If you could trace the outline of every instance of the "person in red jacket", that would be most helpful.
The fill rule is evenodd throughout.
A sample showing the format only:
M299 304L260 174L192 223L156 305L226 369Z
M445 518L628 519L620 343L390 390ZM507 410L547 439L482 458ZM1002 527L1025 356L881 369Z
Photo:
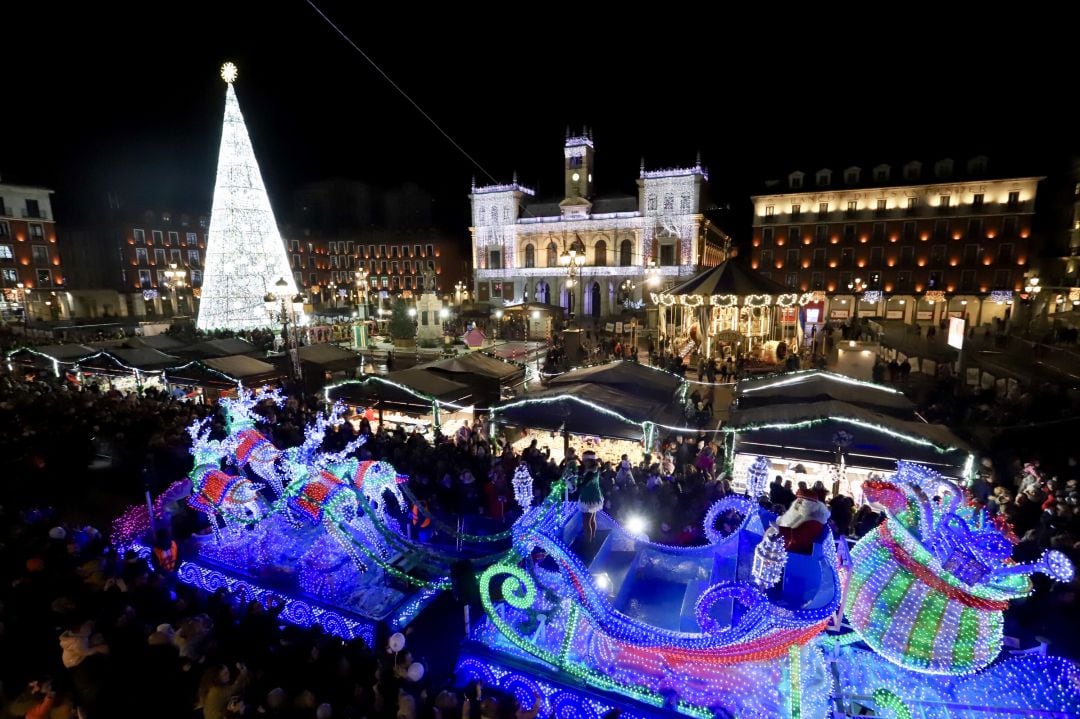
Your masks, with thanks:
M792 505L765 533L769 537L779 534L784 537L786 549L790 552L805 554L812 553L813 543L820 535L830 516L829 508L818 499L811 489L800 488Z

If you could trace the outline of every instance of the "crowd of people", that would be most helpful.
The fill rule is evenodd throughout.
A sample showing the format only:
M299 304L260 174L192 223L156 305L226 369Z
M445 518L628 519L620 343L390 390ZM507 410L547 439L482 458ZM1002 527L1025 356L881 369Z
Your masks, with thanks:
M384 636L372 648L359 640L348 642L280 621L278 606L236 605L221 594L204 594L174 580L175 563L121 552L98 527L149 491L156 493L191 469L189 425L216 412L215 406L183 402L151 389L134 395L75 385L49 374L0 374L0 421L13 430L0 435L0 453L6 466L0 561L6 579L0 593L0 691L8 713L14 716L111 716L244 717L461 717L536 716L537 706L519 706L509 697L435 673L417 677L409 651L388 653ZM528 466L539 500L567 470L535 441L518 454L506 437L490 437L481 421L433 438L400 428L375 430L360 417L328 432L324 449L338 451L360 433L369 437L358 457L387 460L410 478L412 493L432 516L464 518L466 530L480 534L506 528L516 515L511 479L520 465ZM711 503L733 491L723 452L710 431L696 435L667 437L656 454L597 463L604 509L624 522L632 516L647 517L649 538L671 546L702 543L702 518ZM1016 559L1026 561L1052 546L1080 560L1079 471L1075 459L1025 462L1002 451L989 458L971 488L972 498L1006 521L1017 535ZM760 501L781 516L798 497L816 496L828 504L835 533L856 538L884 519L867 504L857 508L851 498L776 476ZM290 397L282 407L263 406L264 432L280 447L296 446L322 406L302 397ZM1076 622L1072 593L1041 593L1017 606L1012 620L1039 632L1050 621ZM720 516L718 529L732 532L739 517ZM400 507L401 522L422 522L419 514ZM105 467L93 476L87 468L103 458ZM215 415L216 432L224 431L224 416ZM175 526L179 536L195 527Z

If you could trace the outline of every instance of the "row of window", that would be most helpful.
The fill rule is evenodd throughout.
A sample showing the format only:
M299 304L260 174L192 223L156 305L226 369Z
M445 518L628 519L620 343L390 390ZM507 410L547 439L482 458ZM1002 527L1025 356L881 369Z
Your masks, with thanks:
M39 201L34 199L25 199L25 206L21 217L48 219L46 215L41 209ZM14 216L14 211L12 207L7 206L3 197L0 197L0 215L5 215Z
M891 286L891 292L904 292L945 289L943 271L930 271L925 287L920 290L915 289L911 272L902 270L896 273L895 281ZM812 272L806 289L814 291L823 291L827 289L843 293L853 281L853 274L849 272L840 272L839 281L829 289L826 284L824 272ZM963 292L974 292L978 288L976 270L961 270L958 288ZM993 277L992 289L1012 289L1010 270L995 270ZM798 272L788 272L785 276L784 284L793 289L804 289ZM882 289L881 273L870 273L865 289L878 290ZM761 272L764 277L771 277L771 272Z
M982 218L973 218L968 221L967 230L967 238L974 239L987 237L987 229ZM1017 234L1018 220L1017 216L1007 216L1002 221L1000 237L1010 238ZM941 240L950 238L950 222L946 220L939 220L934 222L933 239ZM906 241L914 241L918 235L916 221L903 222L900 238ZM873 223L871 237L876 242L884 241L887 236L887 227L885 222ZM814 240L823 243L829 240L831 225L815 225ZM854 242L858 235L858 224L851 223L843 225L843 237L845 242ZM786 228L786 235L789 242L794 244L800 242L803 236L801 226L791 226ZM762 229L762 245L770 245L776 237L775 228L767 227Z
M138 269L139 286L144 289L148 289L154 287L154 272L147 269ZM190 275L191 287L200 287L202 284L202 271L198 270L191 270ZM156 270L156 286L163 287L168 285L168 278L164 270Z
M380 289L393 290L410 290L423 288L423 277L401 276L372 276L368 278L368 291L375 291ZM337 282L346 285L354 279L349 272L330 272L328 282ZM313 272L308 274L308 288L320 285L319 275ZM303 285L303 274L296 270L293 277L298 285Z
M1020 191L1010 191L1005 205L1009 208L1015 208L1019 206L1020 198ZM985 206L985 194L977 193L973 195L971 206L976 209ZM939 198L938 208L947 208L952 206L952 195L942 194ZM859 200L849 200L847 204L847 213L855 213L867 207L859 208ZM906 201L906 209L915 210L919 208L919 197L908 197ZM875 209L880 212L890 210L887 199L877 199ZM802 204L792 204L790 213L794 219L801 216L803 212ZM830 202L820 202L816 211L821 215L827 215L830 211ZM765 210L765 216L775 216L775 205L766 205Z
M366 264L366 268L370 274L402 274L424 273L425 260L404 260L400 262L396 260L391 261L370 259ZM364 269L365 265L363 260L356 261L354 265L351 261L356 259L349 256L331 256L327 267L321 269L349 269L353 266ZM291 266L294 270L304 268L304 256L293 253L290 257ZM308 255L306 269L317 269L316 257ZM426 260L426 269L433 271L437 270L435 260ZM342 272L342 276L348 276L349 272Z
M166 262L180 266L183 265L183 257L182 250L176 249L172 249L168 251L168 260L166 260L166 250L162 249L154 249L154 264L160 266L164 266ZM187 249L187 266L196 267L200 266L201 261L200 256L200 251L195 249ZM135 249L137 264L142 265L149 264L149 252L147 248L141 247Z
M411 246L411 254L409 245L394 246L380 245L365 245L351 241L336 241L328 243L328 254L353 256L355 248L357 258L402 258L409 257L413 258L434 257L434 246L430 244L424 245L416 244ZM300 240L290 240L290 251L296 253L302 252ZM306 243L307 252L311 254L315 253L315 243L310 241Z
M17 270L13 268L4 268L0 270L0 278L2 287L15 287L20 281L19 275ZM39 269L35 271L36 287L53 287L53 275L51 270L45 269Z
M35 265L50 264L50 259L48 245L32 245L32 258ZM0 261L6 260L15 261L14 246L9 244L0 244Z
M30 240L44 241L45 236L42 223L28 223ZM9 222L0 220L0 239L6 239L11 237Z
M685 214L691 212L691 194L682 194L679 199L679 211ZM675 208L675 195L668 193L663 196L663 212L674 212ZM657 211L658 197L655 195L649 195L646 200L646 205L647 211L652 212Z
M814 248L811 254L796 248L786 250L785 260L788 266L797 265L803 257L808 258L811 267L825 267L827 260L827 252L825 248ZM973 265L981 261L986 264L993 262L992 258L983 254L984 247L977 244L965 244L961 258L949 259L949 264ZM930 248L928 265L932 267L946 267L946 246L938 245ZM905 246L900 248L899 257L890 259L904 268L916 265L914 246ZM1010 243L1002 243L996 247L996 263L1001 264L1010 264L1014 258L1014 245ZM871 247L868 266L875 268L885 266L884 247ZM854 248L841 248L838 261L839 267L854 267L856 262ZM761 249L760 260L762 267L769 268L773 262L775 252L771 249ZM919 261L927 265L925 256ZM836 252L832 254L836 262Z
M179 233L175 231L168 231L166 235L162 230L151 230L152 244L163 245L167 247L174 245L180 246L180 240ZM146 235L143 229L136 228L132 230L135 244L146 244ZM185 235L185 244L188 246L196 246L198 243L198 237L196 232L187 232Z
M971 175L979 175L986 172L988 162L988 158L984 156L978 156L968 161L967 166L967 172ZM902 175L904 180L918 180L921 174L922 164L915 160L904 165ZM951 176L953 170L953 161L949 159L936 161L934 168L934 176L939 178ZM891 167L887 164L882 164L873 168L872 175L874 182L887 182L891 174ZM861 167L849 167L843 173L845 184L858 184L861 179ZM826 168L818 171L815 175L815 185L820 186L830 186L832 178L833 171ZM789 174L788 179L790 188L798 189L802 187L805 173L798 171Z

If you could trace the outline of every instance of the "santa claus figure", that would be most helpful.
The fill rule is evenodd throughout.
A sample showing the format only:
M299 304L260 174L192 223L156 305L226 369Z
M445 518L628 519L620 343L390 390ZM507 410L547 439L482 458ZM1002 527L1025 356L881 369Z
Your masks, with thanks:
M830 516L827 506L815 496L811 490L800 488L793 503L789 508L766 532L767 538L779 534L784 537L786 549L790 552L805 554L812 553L814 541L819 537Z

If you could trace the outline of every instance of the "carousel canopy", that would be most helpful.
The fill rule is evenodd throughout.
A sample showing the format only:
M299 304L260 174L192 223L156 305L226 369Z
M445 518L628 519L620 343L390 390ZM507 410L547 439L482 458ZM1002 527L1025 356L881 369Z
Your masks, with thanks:
M781 404L817 402L835 400L847 403L906 420L915 420L915 404L902 393L892 388L866 382L835 373L817 370L808 370L741 381L736 387L735 396L738 407L742 410Z
M765 277L736 260L728 260L706 270L680 285L662 294L675 296L686 295L697 295L708 297L715 295L734 295L738 296L763 295L775 296L792 293L792 289L773 280Z
M732 410L730 427L736 431L735 452L829 463L835 462L837 432L842 430L851 435L851 443L844 449L847 465L882 471L894 471L897 459L905 459L933 466L947 476L961 477L972 448L946 426L903 420L844 402L831 400Z

